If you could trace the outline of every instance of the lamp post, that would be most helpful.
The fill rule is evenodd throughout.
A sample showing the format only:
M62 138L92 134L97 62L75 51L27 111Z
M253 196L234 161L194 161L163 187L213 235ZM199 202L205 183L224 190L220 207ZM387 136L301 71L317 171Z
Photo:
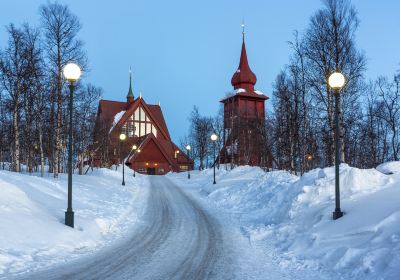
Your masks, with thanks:
M134 156L137 149L137 145L133 145L132 148L133 154ZM135 177L135 170L133 166L134 174L133 172L133 177Z
M339 156L340 156L339 139L340 130L339 125L339 94L341 89L345 83L345 77L339 72L335 72L329 76L328 82L330 87L334 90L335 94L335 210L333 213L333 219L335 220L343 216L343 213L340 208L340 195L339 174L339 167L340 163Z
M190 154L191 146L190 145L186 145L186 149L188 153L189 160L190 162ZM188 179L190 179L190 166L188 166Z
M218 136L214 133L213 133L210 138L211 138L211 139L213 143L213 147L214 159L213 167L214 171L213 169L214 179L213 184L216 184L215 167L216 155L215 156L216 145L216 141L218 138Z
M308 167L307 165L308 169L308 170L312 169L312 164L313 156L310 154L308 154L306 158L308 162Z
M73 94L75 83L81 76L81 69L77 64L73 63L68 63L63 69L64 77L68 80L69 84L70 93L69 108L69 122L68 145L68 205L67 210L65 213L65 225L69 226L73 228L74 226L74 213L72 209L72 131L73 109Z
M121 146L122 142L126 139L126 135L123 133L121 133L119 137L120 141L120 152L121 150ZM124 160L122 156L122 160L123 176L122 185L125 186L124 175Z

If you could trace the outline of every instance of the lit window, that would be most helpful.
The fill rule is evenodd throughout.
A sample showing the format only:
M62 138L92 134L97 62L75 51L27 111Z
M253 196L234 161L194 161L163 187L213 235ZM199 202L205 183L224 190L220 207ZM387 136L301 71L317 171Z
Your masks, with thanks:
M142 136L146 134L145 131L146 124L144 123L140 123L140 136Z
M134 116L135 120L138 121L139 119L139 109L138 107L135 111Z
M146 119L146 115L142 107L140 107L140 121L143 121L143 123Z
M146 123L146 134L152 133L151 132L151 124L150 123Z

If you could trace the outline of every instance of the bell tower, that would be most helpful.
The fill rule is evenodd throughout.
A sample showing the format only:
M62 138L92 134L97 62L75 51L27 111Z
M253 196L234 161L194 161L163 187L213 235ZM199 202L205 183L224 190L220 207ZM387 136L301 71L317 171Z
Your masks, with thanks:
M219 155L221 163L230 163L234 165L246 165L267 167L271 167L271 160L266 148L265 113L265 101L269 98L261 92L254 89L257 81L257 77L252 71L249 65L247 55L245 43L245 34L243 29L242 36L242 45L239 65L232 77L231 83L234 89L232 93L220 101L224 106L224 145Z

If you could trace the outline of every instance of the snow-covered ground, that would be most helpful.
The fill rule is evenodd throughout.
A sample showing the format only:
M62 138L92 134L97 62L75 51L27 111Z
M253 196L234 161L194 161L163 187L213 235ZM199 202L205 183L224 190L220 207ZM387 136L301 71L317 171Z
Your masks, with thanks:
M331 220L334 207L334 168L315 169L300 177L295 176L285 171L264 172L258 168L244 166L228 171L221 169L217 171L217 185L212 185L212 170L194 171L188 184L187 174L169 174L168 176L179 184L188 186L203 197L205 202L212 204L223 212L228 212L237 223L243 235L247 237L254 248L261 248L282 270L299 269L299 275L305 271L313 271L326 275L326 271L338 274L341 279L400 279L400 162L391 162L379 166L375 169L357 169L342 163L340 171L342 209L345 213L344 217L335 221Z
M133 178L131 170L126 170L126 186L121 186L121 170L98 169L84 176L74 175L73 188L73 208L75 212L75 229L64 226L64 215L67 205L67 176L61 173L58 179L50 177L42 178L36 175L19 174L0 170L0 278L16 273L29 271L76 258L93 252L123 235L134 224L142 207L141 203L146 202L147 190L146 185L148 181L146 177L139 175Z
M217 170L217 185L212 185L212 170L191 172L191 179L184 173L166 175L180 186L221 224L222 235L233 241L229 245L232 261L237 262L235 274L239 279L400 279L400 162L390 162L369 170L353 168L345 164L341 165L341 186L342 210L346 213L340 220L332 221L334 206L334 168L315 169L299 177L284 171L264 172L259 168L244 166L228 171L223 169ZM121 186L121 170L98 169L86 176L74 175L73 206L75 213L75 230L63 225L67 201L67 177L62 174L59 179L0 171L0 279L22 272L30 271L92 254L133 232L132 228L141 223L149 199L149 177L138 175L133 179L131 170L126 170L126 186Z

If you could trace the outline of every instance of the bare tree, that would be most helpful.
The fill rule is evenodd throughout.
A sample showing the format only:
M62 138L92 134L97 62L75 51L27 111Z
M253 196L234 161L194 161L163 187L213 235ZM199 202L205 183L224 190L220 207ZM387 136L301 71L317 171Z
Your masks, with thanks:
M86 56L83 50L83 45L82 41L77 39L77 35L81 28L80 20L72 14L67 5L63 5L56 2L50 3L40 7L40 12L43 30L45 39L44 43L47 56L47 61L50 72L51 81L55 86L53 92L56 110L55 123L55 137L54 141L53 162L53 168L54 176L57 177L60 169L60 162L61 152L63 148L63 137L62 133L63 123L63 88L62 69L66 62L73 61L79 63L81 67L86 68Z
M392 157L395 161L399 160L399 136L400 114L400 76L395 76L392 82L389 82L386 78L380 77L376 84L378 93L380 100L379 106L382 110L377 111L377 117L378 117L385 121L386 125L390 128L391 134L391 139Z
M333 92L329 87L327 80L330 74L335 71L340 71L346 76L346 84L342 91L339 100L340 106L340 119L343 128L344 118L342 115L345 111L344 107L353 102L358 92L359 84L365 69L365 56L355 48L355 33L358 27L359 22L355 9L351 5L349 0L324 0L325 8L317 11L311 19L310 26L305 35L305 52L308 62L309 71L308 75L316 105L321 109L321 117L326 118L326 126L330 129L324 132L326 133L325 149L327 164L332 164L334 155L333 151L334 127L334 103ZM343 130L340 135L342 150L342 161L344 161L344 149Z
M15 172L20 172L20 123L19 125L20 113L19 106L20 106L26 67L24 34L22 30L17 28L12 24L7 27L7 31L9 35L9 39L8 44L5 49L1 54L0 62L1 82L4 90L10 99L10 108L12 111L12 133L13 137L12 168Z

